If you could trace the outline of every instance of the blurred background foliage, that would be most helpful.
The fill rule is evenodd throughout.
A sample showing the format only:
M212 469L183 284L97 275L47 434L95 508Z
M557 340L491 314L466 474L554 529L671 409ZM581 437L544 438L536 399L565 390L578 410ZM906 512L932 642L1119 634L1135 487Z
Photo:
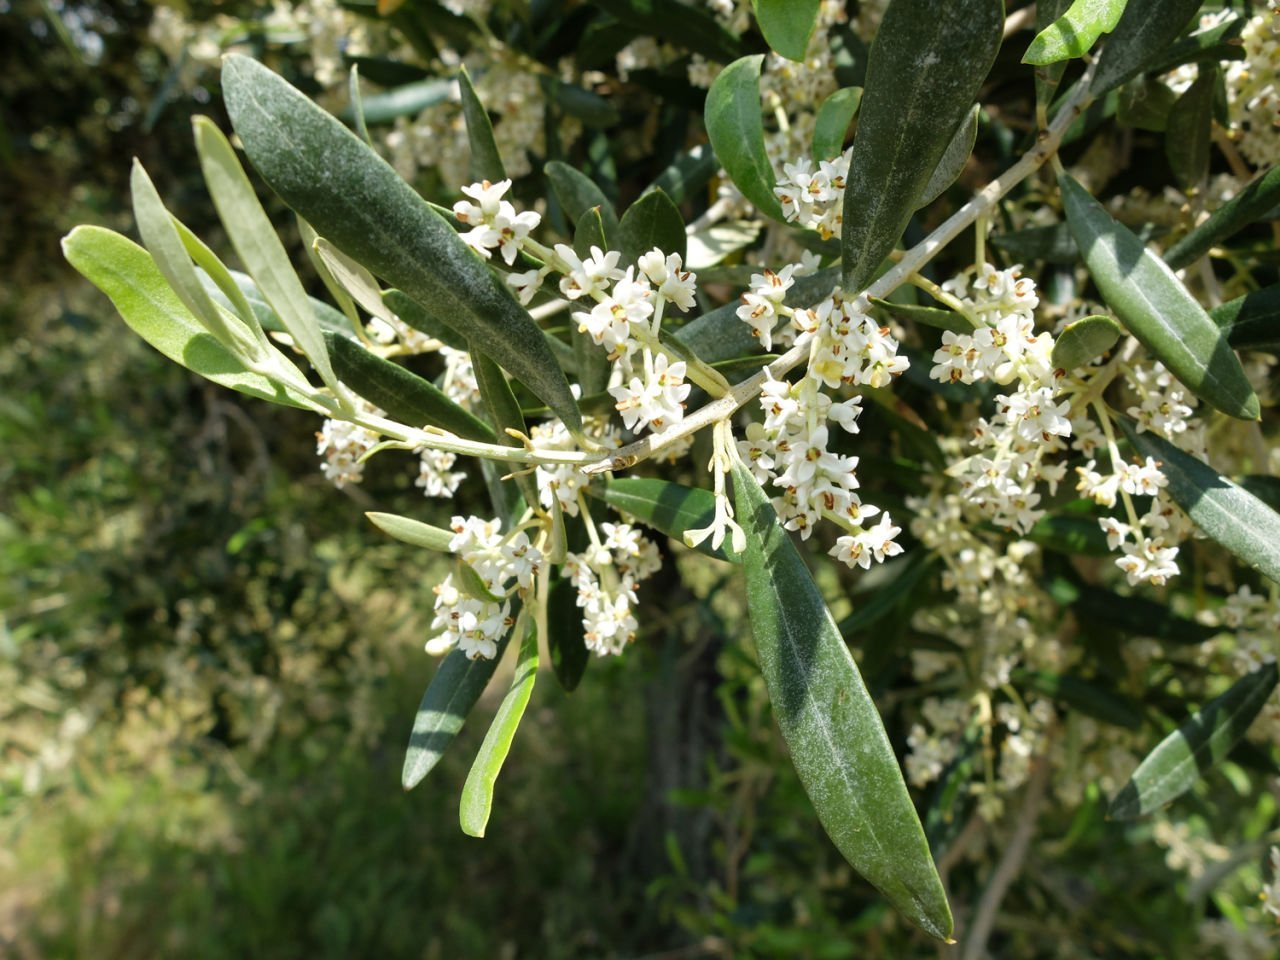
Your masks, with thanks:
M425 515L410 470L376 469L364 485L337 494L317 470L312 416L242 399L185 373L126 332L106 301L65 266L57 242L77 222L131 230L126 179L131 155L140 157L177 214L218 249L226 249L201 187L188 124L194 113L221 113L215 89L183 82L148 33L156 8L142 0L0 0L0 330L0 744L0 952L17 957L896 957L933 955L850 870L817 825L776 732L738 607L736 575L679 548L650 595L664 597L629 656L596 663L573 695L544 681L503 774L489 840L468 840L457 828L457 793L496 701L486 702L431 780L407 795L398 786L402 752L415 706L435 665L423 653L438 562L382 536L359 516L366 509ZM1001 956L1207 956L1201 920L1231 917L1258 887L1226 866L1262 862L1276 804L1239 766L1228 766L1227 787L1193 801L1176 837L1152 838L1104 820L1105 800L1091 790L1076 812L1046 814L1038 845L1002 909ZM942 781L921 807L957 904L975 902L1013 826L959 843L969 820ZM628 33L583 35L585 22L568 3L564 33L514 30L511 42L552 62L578 43L596 60L620 49ZM573 138L545 143L628 195L648 181L611 161L605 133L564 125ZM700 91L652 69L643 82L669 98L662 130L683 129L699 109ZM1201 856L1221 821L1237 826L1211 871L1232 879L1216 888L1178 858ZM182 11L194 20L265 15L258 3L191 3ZM894 664L879 681L892 737L906 739L891 709L915 694L892 688ZM268 51L295 80L312 69L302 45ZM660 135L650 169L662 167L686 143ZM464 501L430 509L484 512ZM538 17L561 4L533 3ZM1123 845L1123 870L1109 858Z

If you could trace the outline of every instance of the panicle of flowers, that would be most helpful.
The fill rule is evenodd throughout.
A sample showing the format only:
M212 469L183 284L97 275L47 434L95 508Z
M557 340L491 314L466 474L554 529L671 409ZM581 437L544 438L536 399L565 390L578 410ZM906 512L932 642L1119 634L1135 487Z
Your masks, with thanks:
M834 159L820 161L815 169L808 158L802 155L796 161L783 163L783 174L774 190L787 221L818 232L824 240L840 235L842 228L843 199L852 148Z
M568 553L564 569L577 591L577 605L581 608L585 646L598 656L619 655L635 638L638 624L633 612L637 599L637 585L662 567L656 546L641 534L637 528L625 523L600 523L601 538L588 521L591 544L583 553Z
M540 463L536 467L535 477L541 508L550 511L557 505L567 516L578 516L582 493L590 479L572 464ZM573 450L579 448L576 440L560 420L551 420L531 426L529 433L534 449L546 451ZM620 443L617 430L606 423L588 421L588 434L603 447L617 447Z
M1015 388L1013 392L995 396L995 412L990 421L980 416L972 425L971 445L976 452L949 467L947 473L958 480L963 496L995 524L1025 534L1044 513L1037 485L1043 481L1052 495L1065 474L1065 465L1051 463L1046 458L1065 449L1064 439L1072 433L1068 402L1055 400L1056 380L1051 361L1053 336L1034 330L1034 310L1038 302L1034 281L1021 275L1017 266L1001 271L985 263L973 281L967 272L942 285L975 327L973 334L944 331L941 346L934 354L930 378L946 383L970 383L985 379Z
M326 419L317 435L317 454L323 458L321 468L325 477L339 489L349 484L359 484L363 478L364 464L361 458L379 442L379 434L347 419ZM382 417L385 413L359 397L355 400L357 413Z
M765 488L779 491L773 502L784 525L807 539L819 519L829 519L845 530L830 553L846 564L866 568L902 551L894 539L900 530L886 514L869 527L866 522L881 512L877 507L862 502L858 494L857 458L832 450L831 422L847 433L857 433L861 396L836 401L828 392L851 386L882 387L907 368L907 358L898 355L898 342L866 312L864 301L847 299L839 289L811 310L795 310L781 304L781 296L770 296L791 281L786 268L778 275L757 276L752 295L757 301L745 301L738 314L763 338L769 337L768 325L755 312L761 303L780 316L787 316L795 330L809 337L810 355L805 374L795 383L767 376L759 400L765 419L748 425L744 439L738 443L739 454Z
M1257 167L1262 168L1280 162L1280 4L1271 0L1266 7L1246 23L1239 37L1244 53L1244 59L1228 61L1225 72L1233 131L1238 137L1241 152Z
M456 462L457 456L451 452L425 447L419 449L419 473L414 485L422 489L426 497L451 498L467 475L464 471L456 471L452 469Z
M454 534L448 547L466 568L465 575L450 575L434 589L436 597L432 629L439 632L426 646L429 653L440 655L456 647L471 659L496 657L498 643L512 625L509 596L514 592L530 590L544 558L542 552L530 542L527 533L520 528L503 535L500 520L453 516L450 527Z
M1280 598L1273 590L1263 594L1256 593L1245 583L1227 596L1219 608L1202 612L1200 619L1212 626L1220 627L1234 635L1229 654L1232 670L1241 675L1254 671L1276 660L1280 649Z

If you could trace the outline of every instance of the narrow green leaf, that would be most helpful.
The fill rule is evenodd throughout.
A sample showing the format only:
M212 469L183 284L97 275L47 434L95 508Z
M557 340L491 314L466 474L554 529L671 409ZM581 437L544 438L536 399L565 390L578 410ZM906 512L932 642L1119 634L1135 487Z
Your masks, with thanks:
M605 392L612 369L607 352L594 342L588 332L579 329L577 322L570 321L570 337L575 365L584 397L592 397ZM603 250L608 248L601 208L597 206L589 209L577 220L573 237L575 252L583 259L588 258L592 245Z
M223 90L231 119L256 169L288 205L349 256L441 317L524 383L574 431L580 429L580 417L568 385L543 332L515 300L510 290L433 210L381 158L331 116L261 64L234 54L224 59Z
M350 71L348 87L349 92L350 108L356 131L365 142L372 145L372 140L369 133L361 96L359 68L357 64L352 64Z
M1111 317L1103 315L1091 315L1069 323L1054 343L1051 360L1055 369L1069 371L1088 365L1111 349L1124 333L1124 329Z
M175 218L172 222L178 231L185 249L198 268L200 281L212 297L240 317L251 330L256 325L268 330L262 321L262 311L253 303L245 288L246 283L253 289L259 302L274 318L277 330L283 331L283 325L267 304L250 277L246 274L231 271L202 240ZM314 310L317 303L314 299L310 302ZM323 324L324 318L317 314Z
M1248 225L1264 218L1280 204L1280 164L1260 174L1233 198L1225 203L1165 253L1165 262L1173 269L1181 269L1191 264L1217 243L1231 236Z
M1106 301L1126 328L1189 389L1215 408L1240 419L1258 419L1260 405L1238 359L1214 323L1167 266L1130 231L1115 220L1079 183L1065 174L1058 177L1068 221L1094 281Z
M302 283L226 136L207 117L196 117L193 122L197 150L208 190L237 255L279 317L297 346L328 386L335 387L335 378L317 321Z
M1217 766L1244 735L1275 689L1279 676L1276 664L1272 662L1238 680L1228 691L1211 701L1161 742L1141 763L1129 781L1111 803L1108 813L1114 819L1131 819L1143 816L1163 807L1191 788L1208 771Z
M1082 713L1107 723L1135 730L1141 725L1143 716L1138 704L1107 686L1069 673L1062 674L1045 671L1016 671L1013 677L1015 681L1056 700Z
M251 359L259 355L260 348L249 335L252 328L247 329L215 304L201 282L176 225L141 163L135 158L131 174L131 190L135 220L144 243L155 263L189 312L233 354ZM250 313L249 321L257 322Z
M583 621L578 603L578 590L569 579L556 577L551 580L547 603L548 637L548 652L555 675L562 688L571 692L577 688L590 660L590 653L585 645Z
M1099 526L1096 516L1086 515L1050 514L1040 518L1027 533L1027 539L1046 549L1068 554L1081 554L1091 556L1106 556L1110 554L1106 536Z
M386 412L393 419L411 426L433 425L452 432L461 437L481 442L494 443L497 438L489 426L461 407L431 383L396 363L378 356L351 339L334 333L325 333L324 337L339 378L352 390Z
M1180 36L1201 5L1201 0L1128 0L1121 18L1103 47L1091 90L1092 96L1097 97L1143 72L1167 52L1176 38Z
M717 74L708 92L705 105L705 124L712 147L729 177L747 199L764 214L778 221L785 220L775 192L776 176L765 149L760 90L760 78L764 55L742 57Z
M506 179L505 167L497 147L490 118L485 108L476 93L465 64L460 70L458 76L463 112L470 148L469 175L473 181L489 181L493 183Z
M1050 105L1067 67L1065 60L1056 63L1038 67L1035 72L1036 104ZM1035 9L1035 28L1038 34L1046 30L1066 12L1070 5L1071 0L1038 0Z
M979 104L975 104L958 129L945 150L942 157L922 192L917 206L922 208L937 198L957 180L967 164L975 146L978 131L981 108Z
M640 257L657 246L664 254L679 253L682 263L686 255L686 235L684 221L677 207L660 188L643 195L630 206L621 219L619 229L619 239L622 255L622 266L635 264Z
M490 680L509 642L509 636L504 636L497 642L497 652L492 660L479 659L471 660L460 650L452 650L440 664L427 687L416 714L402 772L402 786L407 791L420 783L438 762L459 731Z
M412 328L442 342L451 348L466 352L470 350L470 345L465 336L438 319L421 304L403 292L395 289L383 292L383 301L399 319Z
M887 10L871 51L844 199L842 248L843 288L851 292L863 289L898 241L955 134L970 111L1001 43L1004 15L1002 0L958 0L940 5L932 0L894 0Z
M678 156L645 190L660 188L678 205L691 198L708 183L718 170L720 165L711 147L706 144L701 144Z
M910 555L897 560L889 561L885 566L896 565L898 572L894 578L873 592L865 595L866 601L860 604L838 624L839 633L850 643L859 644L859 635L904 605L927 575L935 569L935 562L931 560L922 551L913 551Z
M590 90L545 74L541 79L543 88L549 100L554 101L565 114L581 121L585 127L598 129L612 127L620 121L620 114L612 101Z
M741 40L718 23L705 8L689 5L678 0L597 0L596 5L636 30L637 35L650 35L667 41L682 49L698 53L715 62L728 62L741 55Z
M1209 313L1234 349L1280 350L1280 284L1272 286L1250 293L1221 305Z
M990 239L993 246L1007 253L1017 261L1028 263L1040 261L1057 264L1074 263L1079 257L1079 252L1069 227L1065 222L1028 228L995 235Z
M368 313L385 321L393 316L393 312L385 303L382 292L372 274L358 263L343 253L325 238L316 236L312 243L313 249L330 276L338 286Z
M1184 188L1189 188L1199 183L1208 174L1210 154L1213 102L1218 79L1217 71L1209 67L1201 67L1197 78L1179 98L1169 115L1165 140L1165 152L1175 177Z
M305 397L294 390L246 370L245 365L202 326L182 302L145 249L113 231L94 226L78 226L62 240L63 254L72 266L108 296L130 328L167 358L222 386L282 405L313 409Z
M432 78L406 84L384 93L363 97L361 103L365 123L375 125L392 123L401 116L414 116L431 106L449 99L454 84L450 80ZM354 111L349 107L338 114L339 118L350 123L355 123Z
M1078 589L1078 596L1072 603L1073 614L1083 623L1104 625L1131 636L1151 638L1174 645L1198 645L1212 638L1220 630L1173 613L1166 604L1138 596L1123 596L1110 590L1081 584Z
M476 757L463 787L460 803L460 822L463 832L472 837L483 837L491 812L495 784L532 694L537 675L539 660L537 630L531 627L522 641L512 684L501 703Z
M1115 29L1126 6L1126 0L1075 0L1063 15L1036 36L1021 62L1043 66L1069 59L1081 57L1090 50L1100 36Z
M366 512L365 516L378 528L395 539L408 544L440 552L450 552L450 544L454 536L452 532L404 516L378 512Z
M1204 462L1180 450L1163 438L1149 432L1139 433L1125 417L1119 421L1139 455L1161 461L1161 469L1168 481L1166 492L1210 538L1219 543L1244 563L1280 584L1280 516L1262 501L1225 477Z
M747 607L761 667L777 719L799 777L828 835L852 866L882 892L904 916L938 939L949 940L952 929L951 913L918 818L882 722L817 587L759 485L743 465L733 468L737 515L748 537L744 558Z
M1249 18L1237 15L1207 30L1200 30L1177 41L1147 69L1154 74L1161 74L1183 64L1195 62L1216 63L1226 60L1241 60L1245 56L1242 45L1236 41Z
M216 281L212 273L203 273L201 279L215 300L236 311L247 308L264 330L271 332L284 332L285 328L279 317L264 298L251 277L239 271L228 270L223 266L226 276ZM323 331L330 331L350 337L356 335L348 318L327 303L311 297L310 304ZM205 263L197 258L198 265L205 271ZM236 291L235 298L227 293L228 289ZM244 305L236 306L241 300Z
M972 333L974 329L973 324L962 314L952 310L912 304L902 304L878 298L870 298L872 313L877 319L889 319L908 320L914 323L942 330L947 330L957 333Z
M589 487L589 492L616 509L632 516L683 544L686 531L706 528L714 520L715 498L711 491L659 479L641 478L612 479L604 488ZM742 561L727 537L719 549L713 549L709 537L693 548L708 556L735 563Z
M1118 92L1116 111L1116 121L1121 126L1156 132L1167 132L1170 117L1178 98L1172 89L1160 80L1147 76L1139 76L1124 84Z
M605 235L610 245L603 249L617 249L618 218L613 206L599 187L589 177L572 167L559 161L553 161L545 164L544 171L561 205L570 220L575 223L591 208L598 206L603 223Z
M814 160L818 162L831 160L843 153L845 140L851 123L858 110L863 93L862 87L848 87L833 92L822 103L815 118L814 131L811 151Z
M802 62L813 34L821 0L751 0L754 14L767 43L779 55L793 61Z
M521 441L507 432L509 428L527 436L527 428L521 408L503 371L485 355L472 353L472 364L479 391L490 418L496 429L498 443L514 447L521 446ZM510 463L507 469L519 472L513 481L529 504L538 503L538 492L534 476L518 464Z

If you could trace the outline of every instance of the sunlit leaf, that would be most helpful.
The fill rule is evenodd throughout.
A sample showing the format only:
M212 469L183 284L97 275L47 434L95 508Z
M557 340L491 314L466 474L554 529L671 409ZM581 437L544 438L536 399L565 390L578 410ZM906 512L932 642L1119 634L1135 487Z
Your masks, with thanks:
M1210 538L1223 546L1241 561L1280 584L1280 515L1255 496L1218 473L1213 467L1177 448L1162 437L1149 432L1138 432L1126 418L1118 421L1140 456L1153 458L1161 463L1161 470L1168 481L1166 492Z
M1124 329L1111 317L1103 315L1091 315L1069 323L1055 340L1051 356L1051 361L1055 369L1070 371L1086 366L1109 351L1124 334Z
M780 204L774 193L776 175L765 149L760 90L760 77L764 55L755 55L738 59L719 73L708 92L705 108L705 124L712 147L729 177L747 199L763 213L779 221L784 219Z
M1024 63L1044 65L1084 56L1101 35L1114 30L1126 6L1126 0L1075 0L1063 15L1036 36L1023 58Z
M232 121L256 170L289 205L346 254L435 313L522 381L573 430L580 428L580 416L566 380L543 333L514 299L510 290L434 211L373 151L337 121L264 66L234 54L223 61L223 91Z
M1228 691L1211 701L1161 742L1141 763L1130 780L1111 803L1108 813L1111 818L1130 819L1146 815L1166 805L1191 788L1208 771L1217 766L1244 735L1275 689L1278 677L1276 664L1272 662L1238 680Z
M1242 419L1257 419L1260 403L1245 375L1242 366L1219 329L1163 261L1149 251L1133 233L1117 221L1072 178L1064 174L1059 179L1067 219L1093 279L1107 303L1127 329L1189 389L1220 411Z
M851 292L863 289L898 241L957 130L969 114L1001 43L1004 15L1002 0L966 0L939 4L931 0L895 0L889 6L872 47L844 196L842 250L843 288Z
M820 0L751 0L756 19L765 38L771 49L785 58L799 62L804 60L809 41L813 33L820 5Z
M384 124L391 123L401 116L415 116L429 107L449 99L453 88L453 80L431 78L409 83L387 92L362 97L361 105L366 124ZM354 111L349 108L339 113L340 119L355 123Z
M763 490L743 464L733 468L737 516L748 536L744 557L747 607L761 667L775 715L801 781L829 837L853 867L881 891L904 916L938 939L948 940L952 930L951 913L918 818L878 712L819 591Z
M474 88L467 69L464 65L459 72L459 84L464 118L466 125L470 149L469 175L473 181L489 181L495 183L506 178L505 168L495 140L491 121Z
M450 552L450 544L454 536L451 531L429 525L420 521L398 515L379 512L367 512L365 515L375 526L395 539L408 544L440 552Z

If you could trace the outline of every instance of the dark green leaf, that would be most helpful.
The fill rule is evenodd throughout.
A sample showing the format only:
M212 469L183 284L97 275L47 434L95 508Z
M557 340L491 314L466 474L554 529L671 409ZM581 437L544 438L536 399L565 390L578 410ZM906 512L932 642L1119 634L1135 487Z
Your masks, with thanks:
M798 62L803 62L816 22L821 0L752 0L752 5L758 24L770 48L783 57Z
M887 10L872 48L844 197L842 249L844 289L850 293L863 289L899 240L925 188L961 124L970 111L1001 43L1004 16L1002 0L965 0L939 4L931 0L894 0Z
M574 691L580 682L591 656L585 645L582 615L577 603L578 597L577 589L569 579L554 577L551 582L547 603L548 637L548 650L554 672L560 685L567 691Z
M560 203L571 222L576 223L590 208L599 207L605 234L609 242L607 249L617 249L618 218L613 206L596 183L584 174L563 162L553 161L546 164L544 170Z
M1150 252L1134 234L1118 222L1071 177L1063 174L1059 178L1067 219L1093 279L1104 298L1126 328L1185 385L1213 407L1240 419L1258 419L1260 404L1236 356L1217 327L1173 273L1160 259Z
M1124 85L1119 91L1116 112L1117 123L1122 126L1157 132L1165 132L1168 128L1170 116L1178 99L1177 95L1165 83L1147 76L1139 76Z
M1167 251L1164 259L1172 269L1181 269L1191 264L1217 243L1229 237L1250 224L1267 216L1280 204L1280 166L1273 166L1252 181L1234 197L1219 208L1208 218Z
M1102 588L1080 585L1072 605L1075 615L1085 624L1101 624L1131 636L1146 637L1177 645L1198 645L1213 637L1220 630L1174 614L1168 605L1137 596L1124 596Z
M151 256L141 247L113 231L94 226L78 226L62 240L63 254L72 266L108 296L130 328L169 359L222 386L274 403L311 409L311 405L296 392L245 369L243 363L207 331L187 309L157 267Z
M570 319L570 338L579 381L584 397L592 397L603 393L607 387L612 368L607 351L593 341L589 333L580 329L577 323ZM595 246L603 250L608 248L600 207L591 207L578 219L574 233L574 249L580 258L585 259L590 256L591 247Z
M976 142L981 110L980 105L975 104L945 149L943 155L921 194L918 206L923 207L933 201L952 185L960 176L968 162Z
M891 564L899 564L900 572L892 580L874 591L865 602L857 605L851 614L844 618L838 625L839 632L850 643L858 644L861 639L859 634L879 622L907 602L915 588L934 570L935 565L923 552L917 551L908 556L885 564L886 569Z
M499 639L495 658L470 660L461 650L456 649L450 652L439 665L418 707L402 772L402 787L407 790L412 789L434 768L459 731L490 680L509 641L509 635Z
M1130 729L1137 729L1142 723L1142 711L1134 701L1097 682L1070 674L1059 674L1046 671L1019 671L1014 674L1013 679L1084 714L1108 723Z
M1207 175L1210 155L1213 100L1218 77L1216 69L1202 65L1196 80L1178 99L1168 118L1165 146L1166 154L1175 177L1185 189L1197 184Z
M1110 350L1124 333L1124 329L1109 316L1101 315L1091 315L1069 323L1055 341L1050 359L1055 369L1070 371L1087 366Z
M728 62L741 55L741 41L717 22L705 8L694 6L675 0L597 0L597 5L624 23L633 27L639 35L651 35L667 41L680 48L696 52L715 62Z
M1097 556L1107 556L1110 552L1105 534L1100 528L1096 517L1066 514L1052 514L1041 517L1026 535L1028 539L1044 548L1064 553Z
M1238 680L1227 692L1211 701L1159 744L1141 763L1130 780L1110 804L1109 816L1116 819L1130 819L1143 816L1163 807L1191 788L1206 772L1217 766L1244 735L1275 689L1278 677L1276 664L1272 662Z
M451 531L432 526L410 518L393 514L368 511L365 515L375 526L395 539L412 545L440 552L450 552L450 544L454 536Z
M835 91L825 99L819 109L815 119L812 147L812 158L818 162L831 160L842 154L849 127L860 105L863 92L862 87L850 87Z
M489 443L495 442L495 432L485 423L461 407L431 383L392 361L381 358L349 338L331 332L323 335L334 366L340 380L352 390L386 412L393 419L411 426L434 425L467 439Z
M663 191L656 189L642 196L624 213L619 225L619 240L622 256L620 265L624 267L636 263L640 257L657 246L664 254L679 253L682 263L686 256L686 235L684 221L677 207Z
M1166 492L1210 538L1219 543L1244 563L1280 584L1280 516L1263 502L1200 460L1182 451L1161 437L1148 432L1138 433L1127 419L1121 418L1119 422L1139 454L1161 462L1161 469L1168 481Z
M584 126L591 128L608 128L619 122L620 116L618 111L611 101L594 92L573 84L567 83L552 77L544 77L544 86L549 92L549 97L555 101L564 113L581 121Z
M223 61L223 90L230 116L254 166L285 202L345 253L418 302L429 305L452 328L464 334L529 387L574 431L580 429L580 417L567 382L543 333L516 301L508 288L432 209L371 149L330 116L263 65L234 54Z
M398 318L412 328L442 342L453 349L464 351L470 351L470 345L465 336L439 320L422 305L401 291L392 289L383 292L383 302Z
M1237 349L1280 350L1280 285L1275 285L1250 293L1221 305L1210 312L1210 316L1217 324L1231 346Z
M460 803L460 822L463 832L472 837L483 837L491 811L495 783L507 756L513 739L527 707L536 681L539 661L537 629L531 627L521 645L512 684L500 705L471 768L463 788Z
M1032 227L992 236L991 242L993 246L1008 253L1016 260L1026 263L1041 261L1058 264L1074 263L1080 255L1067 223L1063 222L1039 227Z
M391 123L401 116L414 116L431 106L449 99L453 82L443 79L427 79L405 85L384 93L362 97L362 104L365 121L369 124L384 124ZM349 123L354 123L354 114L349 106L338 114L339 118Z
M1235 16L1218 25L1192 34L1177 41L1149 67L1149 71L1154 74L1161 74L1185 63L1199 62L1216 63L1227 60L1244 58L1243 46L1236 41L1248 18L1241 16Z
M743 464L733 468L737 517L748 537L744 558L747 608L761 666L775 715L801 781L828 835L852 866L882 892L904 916L938 939L949 940L952 929L951 913L918 818L882 722L817 587L760 486Z
M495 140L491 121L487 112L476 93L467 69L463 65L458 77L464 119L466 124L470 149L469 175L473 181L488 181L494 184L506 178L505 168Z
M662 480L645 478L613 479L601 489L590 487L590 492L616 509L632 516L649 526L683 543L686 530L707 528L715 517L715 497L711 491ZM719 549L713 549L709 537L693 548L706 555L736 563L740 559L727 537Z
M1093 96L1097 97L1146 70L1163 55L1195 15L1201 4L1201 0L1128 0L1119 22L1103 47L1091 91Z
M706 144L700 144L678 157L646 188L646 192L656 188L662 189L678 205L693 197L695 193L706 185L719 169L719 162L710 146Z
M522 441L508 433L509 428L527 436L527 429L521 408L503 371L483 354L472 354L472 362L478 388L491 420L497 429L497 442L509 446L522 446ZM528 503L537 503L538 495L535 477L512 462L508 469L519 472L514 481Z
M708 92L705 108L705 123L709 139L717 157L734 184L757 209L776 220L785 220L775 192L776 176L765 149L760 90L760 76L764 55L754 55L739 59L719 73Z
M878 298L870 298L873 316L882 320L887 319L908 320L914 323L942 330L947 330L957 333L972 333L975 327L964 315L953 310L912 304L902 304Z
M1024 63L1046 65L1069 59L1083 57L1101 35L1114 30L1126 5L1126 0L1075 0L1063 15L1036 36L1023 58Z

